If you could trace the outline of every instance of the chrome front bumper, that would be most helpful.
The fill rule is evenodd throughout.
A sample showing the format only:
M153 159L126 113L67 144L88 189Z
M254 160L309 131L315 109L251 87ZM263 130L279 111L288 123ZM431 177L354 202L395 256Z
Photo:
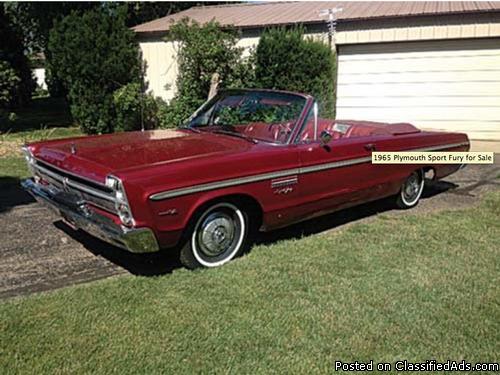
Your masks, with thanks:
M22 187L34 197L39 202L47 206L57 212L66 221L73 226L114 245L135 253L145 253L159 251L158 243L152 230L148 228L128 228L117 224L112 220L106 216L100 215L88 208L84 201L79 200L74 196L70 196L63 192L54 190L36 183L31 179L26 179L21 182Z

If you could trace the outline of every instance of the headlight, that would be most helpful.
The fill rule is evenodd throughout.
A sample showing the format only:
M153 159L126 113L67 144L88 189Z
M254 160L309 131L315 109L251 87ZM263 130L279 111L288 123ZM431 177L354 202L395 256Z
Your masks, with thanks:
M23 146L22 148L26 162L30 171L34 176L35 172L35 171L33 166L35 162L32 152L28 146Z
M115 194L115 208L117 212L122 223L126 226L133 226L135 223L132 214L123 185L122 181L118 178L110 175L106 177L106 181L105 182L106 186L113 190Z

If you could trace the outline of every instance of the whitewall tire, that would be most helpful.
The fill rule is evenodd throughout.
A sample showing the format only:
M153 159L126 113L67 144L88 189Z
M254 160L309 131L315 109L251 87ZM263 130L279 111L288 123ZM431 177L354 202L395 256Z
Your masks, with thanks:
M425 182L424 175L422 171L419 170L414 172L405 180L397 197L396 203L399 208L406 209L411 208L417 205L421 197L424 187Z
M230 261L242 253L247 242L249 224L247 214L234 204L229 202L221 202L213 205L204 210L197 218L186 242L181 250L180 257L182 264L191 269L202 267L211 268L220 266Z

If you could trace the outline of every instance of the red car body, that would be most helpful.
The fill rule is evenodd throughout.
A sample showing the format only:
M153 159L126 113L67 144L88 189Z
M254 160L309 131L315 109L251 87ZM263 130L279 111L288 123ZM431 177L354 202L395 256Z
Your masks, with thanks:
M260 230L267 231L337 210L397 194L406 178L414 171L433 169L435 179L444 177L459 169L458 165L371 164L371 150L384 151L468 151L470 142L465 134L421 131L409 124L384 124L367 122L317 119L317 132L341 123L351 129L351 134L332 140L326 145L318 141L308 140L306 118L313 108L314 98L304 95L305 105L297 122L287 143L279 144L250 142L245 139L212 132L196 132L189 129L145 131L37 142L27 146L26 151L35 179L24 182L24 187L37 198L58 210L70 223L85 230L88 219L99 218L97 227L89 232L131 251L146 252L175 246L180 242L197 210L211 202L227 199L244 201L258 219ZM109 175L116 177L122 184L133 221L126 226L110 205L93 194L97 191L104 196L112 194L105 181ZM122 241L122 234L144 233L148 233L145 240L143 236L130 236L130 240ZM54 193L67 192L67 195L54 200ZM110 225L116 233L110 236Z

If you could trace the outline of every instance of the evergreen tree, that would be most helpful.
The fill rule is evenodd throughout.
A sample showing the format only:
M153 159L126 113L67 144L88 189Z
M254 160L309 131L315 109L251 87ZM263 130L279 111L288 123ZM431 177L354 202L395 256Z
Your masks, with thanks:
M114 131L114 123L113 92L131 82L140 82L141 72L141 60L138 46L134 38L134 33L125 25L126 13L124 7L102 7L85 12L73 12L68 16L56 23L49 36L48 48L51 58L52 71L63 83L67 89L71 112L74 119L86 133L105 133Z

